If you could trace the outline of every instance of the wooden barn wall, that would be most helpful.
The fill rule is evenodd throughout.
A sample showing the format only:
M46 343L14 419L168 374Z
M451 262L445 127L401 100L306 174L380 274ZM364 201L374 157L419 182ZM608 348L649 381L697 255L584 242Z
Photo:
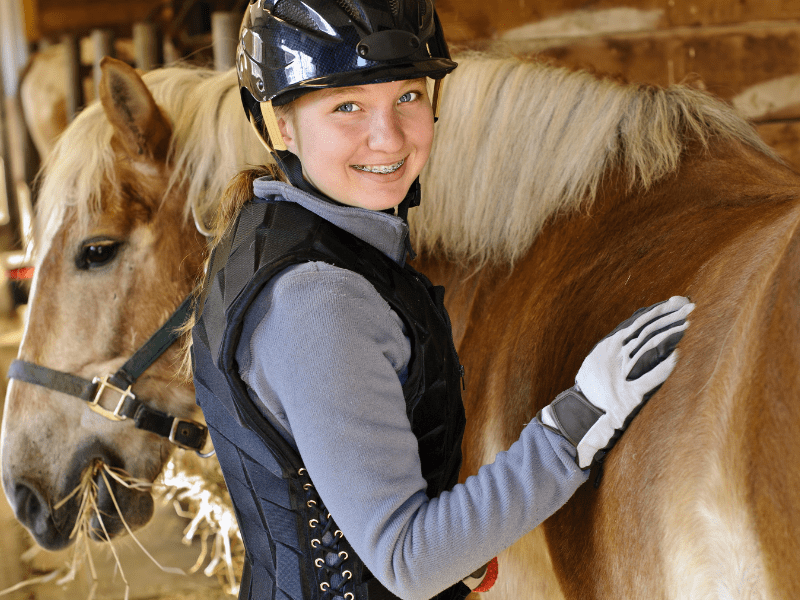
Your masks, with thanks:
M619 76L629 81L663 85L691 81L732 104L745 116L753 120L762 136L792 164L800 168L800 7L799 1L722 0L493 0L438 0L437 4L448 39L454 47L503 47L523 55L539 56L560 65L590 69Z
M43 37L57 36L66 32L85 32L92 28L107 28L128 27L135 23L151 18L165 3L161 0L127 0L121 1L97 0L22 0L26 19L26 34L29 40L37 41Z
M623 7L636 9L645 12L656 11L660 13L658 28L663 29L688 26L701 27L771 21L788 21L800 19L800 3L795 0L577 0L469 0L436 0L437 9L443 21L452 26L455 36L448 31L448 36L455 41L465 41L495 37L523 24L551 19L568 13L598 11Z

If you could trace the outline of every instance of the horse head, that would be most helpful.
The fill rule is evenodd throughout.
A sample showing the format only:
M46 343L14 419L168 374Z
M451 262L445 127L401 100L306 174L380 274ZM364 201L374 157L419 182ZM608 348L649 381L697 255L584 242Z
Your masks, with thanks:
M100 103L88 107L64 133L46 162L37 207L38 247L26 326L18 359L88 381L116 372L188 296L205 260L205 243L185 206L185 187L171 182L173 125L136 72L119 60L103 60ZM168 439L141 428L131 418L120 420L113 415L116 400L105 392L97 395L97 407L72 395L18 379L9 381L2 430L2 476L4 490L16 515L44 548L57 549L69 544L79 519L88 519L90 535L102 540L146 523L153 514L153 500L145 486L157 476L173 448ZM184 419L201 419L191 384L175 377L180 344L173 345L132 386L129 394L154 414L168 414ZM84 516L78 487L94 487L96 510ZM125 485L125 478L146 482L144 487Z

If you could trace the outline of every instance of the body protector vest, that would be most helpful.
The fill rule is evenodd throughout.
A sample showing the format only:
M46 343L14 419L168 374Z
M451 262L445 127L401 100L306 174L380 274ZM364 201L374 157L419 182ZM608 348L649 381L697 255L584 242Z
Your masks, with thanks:
M366 278L404 321L411 343L411 360L403 390L408 418L417 441L429 498L453 487L458 479L465 418L460 393L462 371L453 345L449 319L443 306L443 288L432 286L426 278L408 266L400 266L378 250L293 202L255 200L244 206L239 216L213 252L202 294L197 304L192 353L197 402L204 412L238 520L247 554L238 598L284 598L296 600L377 600L394 597L368 571L325 509L294 446L280 433L284 428L254 403L239 375L235 355L241 336L246 311L270 279L288 266L307 261L322 261L357 272ZM436 596L438 600L462 599L470 590L460 582Z

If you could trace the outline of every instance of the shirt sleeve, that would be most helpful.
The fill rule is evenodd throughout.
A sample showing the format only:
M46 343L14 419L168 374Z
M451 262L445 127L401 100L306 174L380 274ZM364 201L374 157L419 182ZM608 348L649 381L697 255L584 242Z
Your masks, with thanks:
M576 465L574 449L567 441L535 420L526 426L517 442L470 478L434 499L426 497L417 445L408 420L398 374L407 366L411 350L401 320L370 283L358 274L320 263L311 263L282 274L265 291L269 299L260 303L264 314L254 330L250 343L250 359L242 376L269 410L283 415L315 487L335 521L371 572L394 594L407 599L428 599L470 574L556 511L589 476Z

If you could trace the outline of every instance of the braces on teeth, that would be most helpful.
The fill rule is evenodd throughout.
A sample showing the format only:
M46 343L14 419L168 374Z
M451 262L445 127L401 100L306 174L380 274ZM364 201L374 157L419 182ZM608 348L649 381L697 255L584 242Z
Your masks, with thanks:
M381 174L388 174L393 172L400 168L404 164L405 158L400 161L392 165L379 167L369 167L361 165L353 165L353 169L354 168L361 171L374 173Z

